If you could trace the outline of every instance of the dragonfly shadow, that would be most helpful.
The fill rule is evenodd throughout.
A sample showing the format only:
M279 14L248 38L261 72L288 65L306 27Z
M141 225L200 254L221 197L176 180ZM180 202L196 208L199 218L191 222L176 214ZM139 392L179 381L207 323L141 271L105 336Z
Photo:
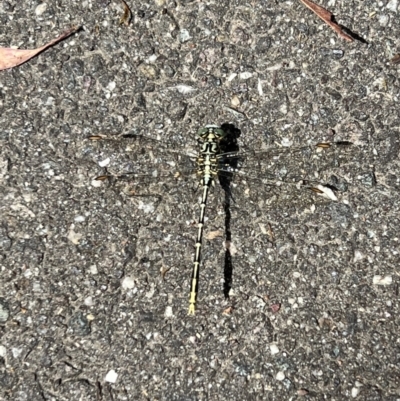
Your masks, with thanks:
M225 299L229 299L229 294L232 287L233 277L233 269L232 258L230 250L230 245L232 237L231 228L231 202L235 202L232 195L231 186L234 174L228 172L224 168L224 174L219 174L218 179L225 195L224 198L225 226L225 238L226 248L224 262L224 279L223 292ZM221 128L226 134L226 136L220 145L221 145L220 149L222 154L226 153L239 152L238 138L241 136L241 131L232 124L221 124ZM222 158L220 163L225 167L230 167L234 172L239 166L239 158L230 158L226 160Z

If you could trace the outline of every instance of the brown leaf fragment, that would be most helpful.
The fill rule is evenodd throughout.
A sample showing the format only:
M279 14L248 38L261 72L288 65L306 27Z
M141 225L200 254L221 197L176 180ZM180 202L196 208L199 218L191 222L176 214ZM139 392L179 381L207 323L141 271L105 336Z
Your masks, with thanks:
M211 231L206 234L205 238L208 240L212 240L218 237L222 237L223 236L223 232L219 230L215 230L217 231Z
M55 44L71 35L79 30L80 26L74 26L62 33L60 36L41 47L34 49L22 49L4 48L0 48L0 71L6 69L15 67L24 63Z
M349 41L353 41L354 39L343 31L341 27L337 23L333 21L333 14L329 11L309 0L299 0L312 11L328 25L343 39Z
M304 388L301 388L297 390L297 394L300 396L306 396L310 393L309 392L308 390Z
M268 234L272 242L275 242L275 237L274 232L270 223L268 223Z
M400 54L397 54L390 60L392 64L396 64L394 65L400 64Z
M274 303L276 304L272 304L270 307L272 312L274 313L278 313L281 308L281 304L279 303Z
M234 308L231 306L230 306L223 311L223 315L231 315L233 312Z
M165 277L167 273L171 270L171 267L165 267L164 264L160 270L162 279L165 280Z
M132 14L130 9L126 2L123 0L121 0L124 10L119 22L122 25L129 26L130 22L132 18Z

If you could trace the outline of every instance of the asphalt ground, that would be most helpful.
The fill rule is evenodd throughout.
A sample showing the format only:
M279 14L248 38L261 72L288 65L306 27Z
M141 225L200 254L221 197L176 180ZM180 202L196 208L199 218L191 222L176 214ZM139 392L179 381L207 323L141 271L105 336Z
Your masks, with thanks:
M38 48L74 24L82 26L80 31L20 67L0 72L0 222L1 271L0 282L0 400L77 400L400 400L399 285L399 67L389 61L399 50L398 1L321 1L358 40L345 42L298 1L209 2L187 1L128 2L134 16L129 27L118 23L123 10L118 2L70 0L44 3L3 1L0 5L0 47ZM246 154L243 171L235 176L226 192L218 183L209 196L196 316L187 316L189 286L201 193L195 176L177 175L175 170L196 148L196 131L206 124L228 124L238 135L238 148ZM325 199L299 184L304 180L333 187L339 200ZM100 174L128 172L141 174L138 180L99 183L92 180ZM312 145L324 141L351 141L353 145L318 152ZM113 140L91 141L89 135L106 135ZM120 136L141 135L140 141ZM273 182L265 185L266 169Z

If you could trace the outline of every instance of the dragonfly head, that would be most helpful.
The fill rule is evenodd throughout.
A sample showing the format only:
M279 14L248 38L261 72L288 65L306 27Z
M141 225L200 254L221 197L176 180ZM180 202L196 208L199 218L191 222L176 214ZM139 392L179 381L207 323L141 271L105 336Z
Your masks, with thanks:
M210 138L218 140L220 140L226 137L226 132L218 126L216 125L207 125L204 127L199 129L197 133L198 138L200 141L204 141Z

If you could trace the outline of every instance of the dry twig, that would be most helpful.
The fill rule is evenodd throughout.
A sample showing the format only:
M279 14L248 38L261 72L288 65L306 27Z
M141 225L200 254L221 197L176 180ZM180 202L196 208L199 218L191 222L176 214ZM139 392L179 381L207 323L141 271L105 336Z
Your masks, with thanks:
M337 33L341 38L346 40L349 41L353 41L354 39L343 31L341 27L335 22L333 20L333 14L329 11L309 0L301 0L302 3L311 10L319 17Z

